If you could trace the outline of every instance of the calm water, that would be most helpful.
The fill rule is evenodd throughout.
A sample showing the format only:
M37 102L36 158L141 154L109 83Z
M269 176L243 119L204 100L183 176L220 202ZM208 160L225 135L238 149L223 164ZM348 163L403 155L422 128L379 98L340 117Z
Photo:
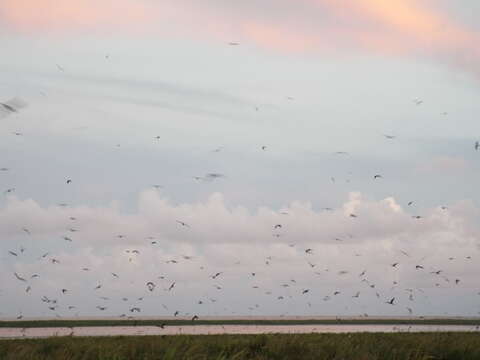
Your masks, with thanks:
M274 333L342 333L365 332L464 332L480 331L475 326L455 325L412 325L414 326L402 325L395 326L389 325L278 325L274 326L266 325L261 325L257 326L253 325L198 325L194 326L167 326L163 329L151 326L103 327L46 328L30 328L26 329L18 328L0 328L0 338L4 339L13 338L37 338L57 336L87 336L150 335L172 335L185 334L194 335L217 334L251 334Z

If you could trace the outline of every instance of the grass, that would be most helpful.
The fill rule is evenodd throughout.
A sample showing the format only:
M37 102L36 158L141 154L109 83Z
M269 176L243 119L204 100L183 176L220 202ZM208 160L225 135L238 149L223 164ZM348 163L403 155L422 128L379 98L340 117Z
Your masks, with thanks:
M193 322L189 320L117 320L110 319L100 320L32 320L10 321L0 321L0 328L5 327L19 327L23 328L44 327L81 327L104 326L157 326L162 324L178 326L183 325L331 325L335 324L352 325L463 325L480 326L480 319L435 319L429 318L427 319L347 319L337 320L333 319L311 320L204 320L200 319Z
M263 360L300 359L345 360L480 360L480 335L476 333L398 333L388 334L358 333L356 334L246 335L156 336L130 337L91 337L87 338L63 337L44 339L4 340L0 342L0 360L7 360L115 360L168 360L172 359L199 360L207 359L222 360L238 360L242 359Z

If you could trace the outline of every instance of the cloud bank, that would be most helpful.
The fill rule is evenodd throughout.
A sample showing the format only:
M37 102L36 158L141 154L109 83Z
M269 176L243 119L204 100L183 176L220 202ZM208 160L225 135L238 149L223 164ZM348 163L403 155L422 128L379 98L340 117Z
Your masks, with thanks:
M352 192L341 208L331 210L313 209L311 204L296 202L277 210L263 207L251 212L241 206L227 207L221 194L215 193L204 203L172 205L155 190L140 193L137 213L123 214L116 205L100 208L83 206L42 208L34 200L20 200L12 196L0 211L0 224L2 243L2 297L5 302L4 316L24 315L28 316L119 315L128 314L131 307L141 306L143 315L171 315L177 310L184 314L222 315L334 314L340 312L355 315L366 313L408 315L407 308L423 314L454 314L473 315L479 310L473 298L479 290L476 281L480 229L476 221L480 212L471 202L460 202L447 208L434 208L420 214L405 210L392 198L376 201ZM458 295L466 297L462 308L449 306L448 302ZM57 300L52 310L41 300L42 296ZM396 297L397 307L384 304L389 297ZM150 281L156 284L155 291L149 291L145 284ZM362 296L351 300L358 290ZM24 278L25 282L15 278L14 273ZM98 310L97 306L107 306L108 310ZM301 293L309 288L308 295Z

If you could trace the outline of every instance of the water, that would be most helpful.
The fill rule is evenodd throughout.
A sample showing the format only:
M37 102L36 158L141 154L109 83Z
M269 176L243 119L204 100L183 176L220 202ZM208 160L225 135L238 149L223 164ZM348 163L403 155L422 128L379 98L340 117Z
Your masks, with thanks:
M479 331L475 326L461 325L381 325L272 325L191 325L187 326L167 326L163 329L159 327L149 326L85 327L63 328L0 328L0 339L21 338L44 338L58 336L131 336L154 335L187 335L242 334L257 334L280 333L292 334L311 333L350 333L367 332L371 333L380 332L386 333L399 332L466 332Z

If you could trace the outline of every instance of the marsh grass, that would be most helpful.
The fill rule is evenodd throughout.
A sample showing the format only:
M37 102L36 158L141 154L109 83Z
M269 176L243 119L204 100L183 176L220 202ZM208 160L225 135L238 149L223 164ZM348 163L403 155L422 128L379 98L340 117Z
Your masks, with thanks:
M5 340L0 342L0 360L42 360L46 359L59 360L177 360L181 359L196 360L210 359L227 360L253 359L258 360L292 360L301 359L344 360L480 360L480 334L474 333L359 333L355 334L302 334L288 335L284 334L240 335L157 336L125 337L61 337L42 339Z

